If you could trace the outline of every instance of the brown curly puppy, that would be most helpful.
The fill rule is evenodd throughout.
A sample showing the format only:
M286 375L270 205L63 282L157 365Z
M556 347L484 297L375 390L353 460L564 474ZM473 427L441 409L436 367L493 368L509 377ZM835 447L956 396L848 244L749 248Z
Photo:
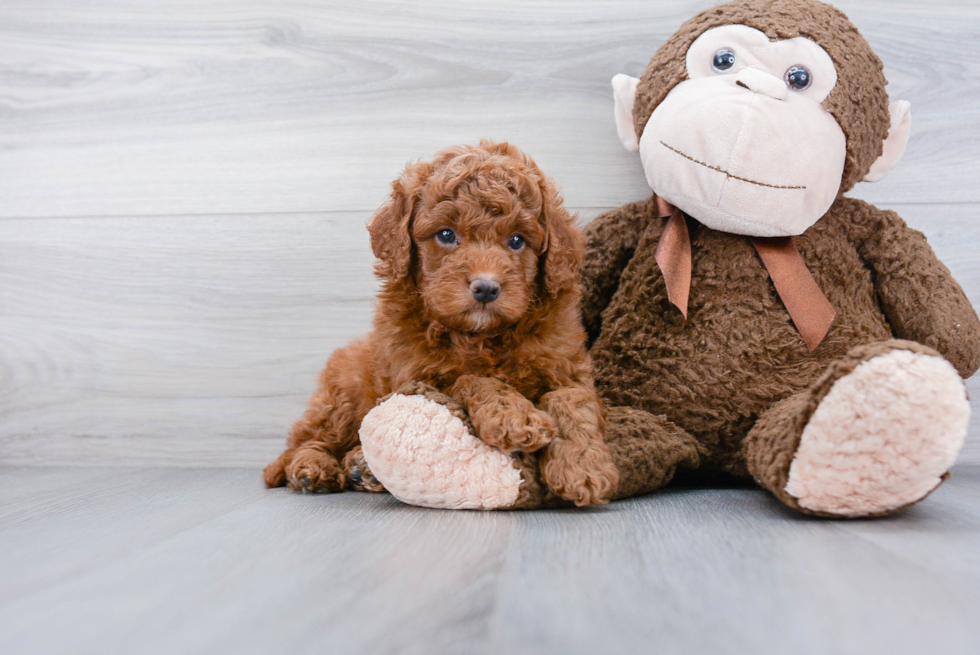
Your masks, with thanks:
M369 227L377 274L383 280L371 334L332 354L304 416L292 427L285 452L264 470L265 484L316 492L333 492L348 488L373 491L384 490L366 468L357 434L362 420L379 399L411 382L423 382L449 394L465 406L480 440L506 451L540 451L541 475L553 492L580 506L607 502L617 485L618 475L604 440L603 409L594 390L579 309L578 270L585 246L555 187L530 158L508 143L483 142L477 147L454 146L437 154L433 161L413 164L394 182L391 198L374 216Z

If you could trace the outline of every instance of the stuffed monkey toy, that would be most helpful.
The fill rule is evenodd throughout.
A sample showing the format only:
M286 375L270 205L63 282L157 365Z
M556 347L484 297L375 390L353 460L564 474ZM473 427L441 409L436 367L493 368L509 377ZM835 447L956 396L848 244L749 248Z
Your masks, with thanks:
M859 182L881 180L903 155L911 122L908 102L888 103L881 61L840 10L813 0L738 0L695 15L659 48L639 80L618 74L613 80L617 131L624 145L638 155L654 195L599 216L587 228L587 250L581 272L583 320L590 339L596 387L606 407L607 443L619 472L616 499L650 492L668 483L679 467L751 477L790 508L832 518L891 514L922 499L943 482L964 441L970 412L963 381L980 367L980 320L964 293L918 231L910 229L897 214L842 195ZM431 457L433 470L452 471L458 461L443 446L450 407L417 395L398 395L373 410L362 424L361 439L372 468L395 495L414 483L416 504L489 508L548 504L532 468L498 456L499 469L518 484L511 501L481 500L478 481L468 483L469 501L445 503L450 485L398 479L403 459ZM394 405L420 402L409 427ZM458 438L476 439L454 424ZM397 455L399 443L412 451Z
M811 514L849 517L887 514L917 502L942 483L964 440L970 412L963 381L980 366L980 325L973 307L919 232L909 229L898 215L842 195L860 181L878 181L899 161L909 136L909 103L888 103L881 63L857 29L834 7L810 0L741 0L705 11L684 24L657 52L639 80L620 75L613 78L617 131L626 148L637 151L655 197L601 215L588 228L583 310L599 392L611 412L610 437L628 442L649 470L621 470L620 495L642 493L663 484L678 465L751 476L786 505Z

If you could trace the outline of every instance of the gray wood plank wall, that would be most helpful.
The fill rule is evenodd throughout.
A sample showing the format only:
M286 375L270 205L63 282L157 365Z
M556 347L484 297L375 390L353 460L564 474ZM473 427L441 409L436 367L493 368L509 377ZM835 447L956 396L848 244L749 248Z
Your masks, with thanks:
M453 143L488 137L511 140L531 154L562 187L569 206L587 220L601 211L649 195L636 156L621 150L612 121L609 80L617 71L637 75L660 43L684 20L712 1L463 2L451 1L325 3L219 0L154 3L143 0L5 0L0 7L0 464L259 466L275 454L292 419L299 414L328 352L367 330L375 285L364 224L403 165ZM857 188L853 194L894 210L924 232L976 304L980 306L980 227L975 219L980 200L980 2L838 1L884 60L892 96L913 103L913 135L905 159L886 181ZM980 463L980 381L969 382L976 416L962 460Z

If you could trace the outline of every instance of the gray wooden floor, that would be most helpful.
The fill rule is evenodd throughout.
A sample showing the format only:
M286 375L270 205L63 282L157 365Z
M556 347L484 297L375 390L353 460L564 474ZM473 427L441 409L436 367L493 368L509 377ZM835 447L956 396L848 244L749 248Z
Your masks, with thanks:
M0 653L19 653L693 653L980 653L980 466L955 468L952 479L922 504L897 517L873 521L826 521L797 516L757 489L674 489L596 509L505 513L447 512L403 506L387 494L318 496L263 489L253 469L9 468L0 470Z
M757 489L674 489L592 510L497 513L449 512L407 507L386 494L303 495L285 490L264 490L253 469L6 468L0 474L0 653L28 653L795 653L977 653L980 643L980 466L955 468L953 478L924 503L897 517L873 521L823 521L794 514Z

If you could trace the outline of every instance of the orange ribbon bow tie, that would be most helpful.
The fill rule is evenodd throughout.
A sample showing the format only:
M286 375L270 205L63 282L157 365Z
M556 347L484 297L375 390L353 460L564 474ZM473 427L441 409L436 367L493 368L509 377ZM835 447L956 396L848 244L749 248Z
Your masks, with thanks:
M811 352L822 342L835 318L836 312L810 273L792 237L749 237L768 272L778 293L793 321ZM669 301L679 309L686 320L692 273L690 236L683 212L657 195L655 199L659 217L668 219L657 246L655 259L663 274Z

